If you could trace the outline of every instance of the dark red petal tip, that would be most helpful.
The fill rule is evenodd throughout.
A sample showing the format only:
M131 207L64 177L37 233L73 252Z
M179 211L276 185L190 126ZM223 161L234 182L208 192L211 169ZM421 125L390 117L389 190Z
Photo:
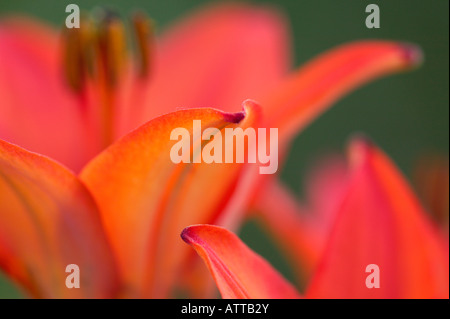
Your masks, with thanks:
M183 240L185 242L189 244L189 234L188 236L189 228L191 227L187 227L181 232L180 236Z
M183 229L183 230L180 235L180 236L184 242L188 243L186 244L191 244L195 241L194 236L195 238L195 234L193 234L192 228L195 228L195 225L191 225Z
M417 45L409 43L404 43L400 46L402 46L404 57L408 64L414 67L419 66L423 63L424 57L424 55L422 49Z

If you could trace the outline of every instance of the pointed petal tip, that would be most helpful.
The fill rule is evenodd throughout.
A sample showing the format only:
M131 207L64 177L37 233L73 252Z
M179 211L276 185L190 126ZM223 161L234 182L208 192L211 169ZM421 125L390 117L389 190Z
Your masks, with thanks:
M196 233L199 232L207 232L216 230L221 231L227 231L222 227L213 225L205 224L200 224L198 225L191 225L183 229L183 230L180 235L184 242L190 245L194 244L199 241L198 240L199 238Z
M347 150L350 166L355 168L365 162L366 157L373 148L374 144L371 139L363 134L357 134L352 136L348 145L348 150Z

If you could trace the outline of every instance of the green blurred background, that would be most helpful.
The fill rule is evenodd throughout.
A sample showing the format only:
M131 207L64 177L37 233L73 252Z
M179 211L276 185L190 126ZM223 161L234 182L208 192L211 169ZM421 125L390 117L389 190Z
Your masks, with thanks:
M411 176L412 167L420 155L437 152L448 156L449 137L449 0L370 0L281 0L276 1L245 1L257 4L268 3L285 13L291 24L295 66L300 65L315 55L333 46L352 40L370 38L394 39L419 44L425 52L425 62L421 68L413 72L388 77L366 86L338 102L336 106L316 121L296 139L287 162L282 171L282 180L296 192L301 194L303 177L317 158L332 151L344 151L349 137L356 132L362 132L373 140L390 155L407 176ZM150 1L129 0L125 1L113 0L96 1L92 0L30 0L0 1L0 16L15 13L25 13L47 21L61 27L66 17L65 8L68 3L77 3L82 10L90 10L97 6L107 6L117 9L123 16L139 8L145 10L157 23L159 30L190 11L212 1L184 0ZM264 236L255 223L249 222L240 233L246 243L267 258L288 277L292 277L282 257L277 254L273 244ZM365 25L365 7L371 3L379 5L381 14L381 29L367 29ZM23 296L0 273L0 298L13 298Z

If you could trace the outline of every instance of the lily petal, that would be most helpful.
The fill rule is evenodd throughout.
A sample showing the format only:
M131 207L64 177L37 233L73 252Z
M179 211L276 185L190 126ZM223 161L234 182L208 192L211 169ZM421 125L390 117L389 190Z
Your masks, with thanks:
M258 100L264 108L264 113L267 120L267 125L271 127L278 127L280 140L288 141L301 130L343 95L367 82L383 75L411 68L421 62L422 57L420 49L408 44L383 41L361 41L340 46L319 56L302 67L283 83L280 84L279 89L272 92L265 98Z
M61 50L58 33L34 21L23 18L0 21L0 24L0 91L0 138L19 145L29 150L43 154L59 161L74 170L79 170L88 157L86 144L88 140L79 102L65 84L61 67ZM77 148L77 152L72 151Z
M126 284L124 294L128 296L146 296L159 297L167 295L180 269L181 261L190 251L176 239L185 226L195 223L212 223L218 218L227 205L229 199L236 191L236 183L245 164L189 163L174 164L170 157L171 148L178 142L170 139L171 131L176 128L186 128L193 137L193 120L201 120L202 131L209 127L222 129L240 127L244 129L257 121L258 107L248 100L244 105L245 113L225 113L212 109L188 109L164 115L149 122L128 135L110 147L88 164L81 174L81 179L85 182L99 205L108 235L113 245L123 278ZM201 151L201 141L194 136L189 147L191 154Z
M293 286L289 283L260 256L247 247L237 236L223 228L209 225L195 225L184 229L181 235L182 239L193 247L205 262L214 278L223 298L232 299L277 299L300 298L300 296Z
M321 254L329 233L329 229L335 219L336 207L340 205L348 185L348 170L344 161L340 157L332 156L314 166L307 175L305 184L306 198L303 203L275 177L269 178L265 183L259 184L259 190L251 205L251 210L256 212L255 217L261 222L263 226L276 240L285 253L287 257L292 263L300 285L303 286L308 282Z
M16 281L26 288L32 296L44 298L78 297L89 298L113 297L117 286L117 278L110 248L103 231L96 205L87 190L72 173L58 164L42 156L24 150L18 147L0 140L0 267ZM70 289L66 287L66 267L71 264L78 265L80 272L80 289Z
M358 140L351 145L350 154L354 169L347 195L338 213L324 254L307 293L307 297L316 298L448 298L449 292L448 277L449 273L448 250L437 229L431 225L425 213L407 183L385 154L369 143ZM380 288L369 289L366 285L366 280L370 273L366 273L366 267L371 264L378 265L380 272Z
M444 157L441 155L429 155L420 158L415 167L414 174L414 183L419 194L429 212L431 213L436 221L444 230L448 235L449 231L449 162L448 157Z
M287 257L293 265L298 279L300 283L305 283L314 269L319 258L323 244L323 238L313 220L311 215L295 198L288 189L275 178L270 178L262 187L254 201L251 208L257 212L256 216L263 225L266 230L273 236L284 251Z
M143 99L145 104L143 113L136 117L139 124L166 113L174 111L178 108L205 107L216 107L225 112L238 112L241 102L247 99L258 99L280 82L287 75L290 60L286 22L276 10L240 4L222 4L212 6L190 15L188 18L177 23L161 35L159 43L156 47L154 71L148 89L148 96Z

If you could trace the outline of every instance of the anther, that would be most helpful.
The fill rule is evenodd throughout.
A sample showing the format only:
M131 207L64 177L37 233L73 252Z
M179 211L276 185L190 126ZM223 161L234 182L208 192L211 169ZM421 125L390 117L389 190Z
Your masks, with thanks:
M154 24L152 20L151 20L141 12L138 12L133 15L132 20L136 38L136 49L138 57L139 64L138 69L138 73L140 77L146 77L149 75L151 66L150 65L151 61L152 47L152 41L154 34Z
M116 86L123 71L126 60L126 44L123 24L120 19L109 11L106 11L98 27L98 37L97 41L98 47L99 69L98 72L102 72L108 86L112 88Z
M80 28L64 29L63 38L64 45L63 60L65 77L70 87L77 92L81 91L85 83L85 79L87 75L93 75L93 54L94 56L93 47L93 33L94 29L91 21L85 17L82 17Z

